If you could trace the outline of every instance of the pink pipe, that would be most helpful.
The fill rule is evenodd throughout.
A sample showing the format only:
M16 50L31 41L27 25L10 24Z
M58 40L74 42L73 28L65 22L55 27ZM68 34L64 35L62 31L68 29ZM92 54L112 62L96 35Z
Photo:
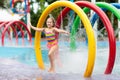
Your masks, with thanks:
M26 25L26 24L21 21L11 21L13 22L9 22L4 29L2 35L2 44L4 47L4 37L5 33L12 23L13 24L18 23L22 25L24 25L22 26L26 29L29 36L29 41L31 45L32 43L32 38L31 34Z

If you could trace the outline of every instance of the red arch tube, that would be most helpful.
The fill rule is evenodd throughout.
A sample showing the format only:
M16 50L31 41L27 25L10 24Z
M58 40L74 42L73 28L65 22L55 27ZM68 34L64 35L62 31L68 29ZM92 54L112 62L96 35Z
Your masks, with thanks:
M17 22L22 25L23 25L23 26L26 30L29 36L29 41L31 45L32 43L32 37L31 33L27 27L27 26L24 22L20 21Z
M15 27L10 25L12 29L15 34L16 40L17 45L18 43L18 37L17 32L15 28Z
M19 24L15 23L15 24L21 32L22 38L22 43L24 46L24 33L22 29Z
M29 36L29 41L31 45L32 41L32 37L31 34L26 25L26 24L21 21L13 21L8 24L6 26L3 31L2 36L2 46L4 46L4 36L6 31L9 27L11 24L20 23L18 24L24 25L22 26L26 29Z
M6 24L10 23L8 22L1 22L0 26L0 30L1 28L6 26ZM8 36L11 41L10 33L11 32L7 29Z

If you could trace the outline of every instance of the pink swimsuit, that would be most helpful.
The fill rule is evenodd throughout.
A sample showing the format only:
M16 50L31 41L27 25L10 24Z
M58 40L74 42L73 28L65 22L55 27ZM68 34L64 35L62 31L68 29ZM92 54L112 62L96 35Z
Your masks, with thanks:
M58 43L58 42L56 38L54 37L56 37L55 34L56 33L50 32L46 32L46 38L48 42L47 45L48 49L49 49L54 46L59 44ZM57 49L55 53L56 53L55 56L56 60L57 58L58 66L62 66L62 65L61 61L59 57L59 53Z
M54 46L58 44L57 39L56 41L55 34L52 32L46 32L46 38L48 42L47 46L49 49Z

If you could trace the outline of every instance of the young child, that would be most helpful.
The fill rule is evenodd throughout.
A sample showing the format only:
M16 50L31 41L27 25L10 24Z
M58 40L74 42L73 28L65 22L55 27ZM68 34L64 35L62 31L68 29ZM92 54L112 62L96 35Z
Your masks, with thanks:
M50 67L48 71L51 72L55 72L55 64L54 63L55 59L55 55L58 50L59 46L58 48L58 41L55 36L55 32L68 34L70 33L64 30L55 28L55 21L53 17L49 17L46 22L47 28L37 28L31 25L30 26L31 28L37 31L41 31L40 32L44 31L46 36L47 42L48 40L47 46L49 50L48 55L50 62Z

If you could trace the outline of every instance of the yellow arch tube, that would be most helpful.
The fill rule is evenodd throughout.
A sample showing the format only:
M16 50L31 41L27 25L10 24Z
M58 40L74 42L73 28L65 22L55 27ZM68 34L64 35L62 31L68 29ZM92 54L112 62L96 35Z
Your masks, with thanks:
M39 19L37 26L39 28L41 28L42 27L45 20L49 13L56 8L63 6L69 7L70 8L76 12L79 17L80 17L82 22L83 22L84 26L85 27L88 38L88 59L86 69L84 75L84 77L90 77L92 73L94 67L96 48L96 44L93 30L90 22L86 15L80 7L73 3L69 1L57 1L53 3L46 8ZM36 30L35 37L35 50L37 62L40 69L45 69L44 63L42 57L41 49L40 44L41 36L40 38L41 33L37 31Z

